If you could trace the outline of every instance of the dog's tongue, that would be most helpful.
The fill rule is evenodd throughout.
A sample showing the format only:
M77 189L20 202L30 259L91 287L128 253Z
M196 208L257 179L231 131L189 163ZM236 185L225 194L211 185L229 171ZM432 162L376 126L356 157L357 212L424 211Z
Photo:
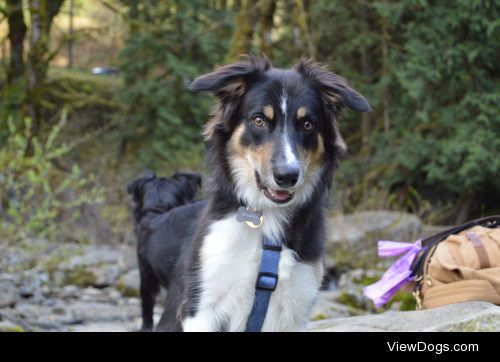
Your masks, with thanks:
M290 197L290 193L286 191L281 191L268 189L272 197L280 201L288 199Z

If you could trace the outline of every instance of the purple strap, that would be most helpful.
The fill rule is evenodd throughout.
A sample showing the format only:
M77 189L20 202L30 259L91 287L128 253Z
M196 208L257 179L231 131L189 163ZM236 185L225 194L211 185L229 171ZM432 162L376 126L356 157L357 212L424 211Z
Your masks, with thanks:
M378 255L381 257L388 257L395 256L406 253L391 266L383 275L381 279L377 282L364 288L363 291L364 295L373 301L374 305L378 308L384 305L400 287L412 279L410 267L415 257L422 248L420 239L413 243L408 243L389 241L378 241Z

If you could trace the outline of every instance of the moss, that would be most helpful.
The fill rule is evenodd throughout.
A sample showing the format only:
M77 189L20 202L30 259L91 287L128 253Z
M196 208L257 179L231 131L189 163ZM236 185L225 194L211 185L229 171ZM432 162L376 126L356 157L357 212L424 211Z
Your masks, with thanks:
M345 292L341 292L337 298L337 302L351 307L357 309L363 309L363 307L357 297L349 293Z
M386 305L381 311L384 311L388 309L395 303L400 303L400 305L399 310L404 311L411 311L416 310L416 301L412 294L407 293L402 291L397 291Z
M310 320L312 321L316 321L323 320L328 318L326 314L322 313L318 313L314 315L313 315Z
M118 282L115 287L122 295L124 297L138 297L139 295L139 293L137 289L129 287L120 282Z
M86 287L91 286L96 284L96 279L95 275L91 272L87 270L82 265L76 268L67 272L66 272L63 283L73 285L80 287Z
M52 283L55 279L55 273L59 270L61 265L68 261L71 257L82 254L82 250L80 246L73 248L69 248L63 247L59 248L54 251L43 260L41 262L42 269L43 269L49 274L49 278Z
M22 326L8 322L7 323L1 324L0 327L0 332L25 332L24 328Z
M381 278L378 276L372 276L364 275L358 278L353 278L353 282L362 286L367 286L376 282Z

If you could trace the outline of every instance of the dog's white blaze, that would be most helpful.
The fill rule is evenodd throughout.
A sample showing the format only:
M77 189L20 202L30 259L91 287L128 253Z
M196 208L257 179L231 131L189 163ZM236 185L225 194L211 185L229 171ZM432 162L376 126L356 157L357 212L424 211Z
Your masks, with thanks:
M286 163L294 165L298 164L298 160L296 156L293 152L288 134L287 125L288 119L287 113L288 101L288 97L286 93L285 89L283 89L281 97L280 106L283 116L283 137L284 139L282 144L284 148L283 151L286 159Z
M296 165L298 162L298 160L294 153L293 154L292 148L290 144L290 140L288 136L287 127L285 122L283 135L284 139L284 151L286 162L287 163L292 165Z
M194 317L189 317L183 321L183 331L214 331L223 326L230 331L244 331L254 298L256 280L260 262L262 233L269 235L279 233L274 229L283 223L271 213L264 212L264 223L261 229L251 229L246 224L237 222L235 213L224 219L213 223L204 239L200 253L201 263L201 291L198 311ZM289 331L304 330L307 325L311 308L318 293L322 276L322 261L311 263L300 262L293 251L285 247L281 253L279 268L279 282L271 298L269 307L263 327L263 331Z
M282 96L281 94L280 106L283 116L283 117L286 122L287 116L287 104L288 98L286 93L284 89L283 88Z

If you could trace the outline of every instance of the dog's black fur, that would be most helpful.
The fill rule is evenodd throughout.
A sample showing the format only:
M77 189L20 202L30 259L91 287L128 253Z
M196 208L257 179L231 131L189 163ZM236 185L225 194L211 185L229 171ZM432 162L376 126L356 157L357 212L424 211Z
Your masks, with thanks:
M171 261L178 260L173 269L169 269L170 278L166 283L169 287L165 309L157 329L164 331L182 331L182 321L188 317L193 317L198 311L201 292L200 275L201 262L200 251L211 224L228 216L242 206L247 206L238 194L235 182L232 176L229 159L233 156L228 146L237 127L243 124L246 128L238 141L238 147L257 147L262 144L276 142L273 138L273 124L269 121L269 131L254 130L249 121L267 104L273 104L279 110L278 95L286 85L292 108L305 104L310 114L308 119L316 126L312 133L296 132L290 136L293 144L306 152L315 152L318 148L317 134L324 140L324 151L321 157L320 177L306 201L290 210L290 218L284 227L284 246L295 251L301 262L319 261L322 257L324 233L322 207L339 158L346 150L336 124L341 109L345 105L355 110L364 112L370 110L368 103L362 96L349 87L342 78L307 60L300 61L292 70L281 70L273 68L267 58L251 57L244 61L223 67L212 73L195 80L191 86L193 91L211 91L219 101L213 117L204 130L207 141L207 163L211 171L211 179L207 202L201 215L199 207L191 206L172 210L172 217L181 219L187 216L195 225L195 220L199 220L195 234L190 228L178 234L179 240L184 245ZM273 167L278 157L273 155ZM219 325L218 330L224 330L225 326Z
M202 178L200 174L190 173L178 173L168 178L159 178L153 172L149 171L141 177L130 183L127 189L128 193L132 194L135 206L134 211L135 227L138 240L137 251L140 275L140 291L142 306L143 330L153 330L153 311L155 300L161 286L168 288L174 266L179 257L183 245L187 245L184 239L190 237L194 231L199 212L204 206L204 201L192 203L201 185Z

